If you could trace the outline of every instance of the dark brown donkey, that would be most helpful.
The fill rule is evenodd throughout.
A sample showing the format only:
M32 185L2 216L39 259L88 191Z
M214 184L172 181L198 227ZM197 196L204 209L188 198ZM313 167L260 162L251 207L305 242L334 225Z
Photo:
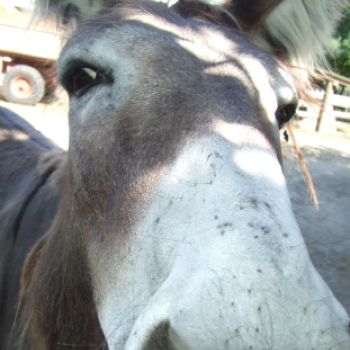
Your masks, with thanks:
M34 142L30 132L12 127L1 144L9 144L1 154L2 195L5 198L1 215L7 219L5 234L12 243L1 247L9 269L1 274L6 280L2 310L7 310L7 329L1 334L4 343L14 310L19 263L14 266L16 244L28 246L50 226L45 235L33 246L25 262L21 280L19 315L8 347L22 346L31 350L110 348L110 350L350 349L349 317L313 267L292 211L282 168L278 130L291 119L307 83L302 70L294 66L312 67L330 36L333 26L346 2L341 0L237 0L218 6L183 0L174 4L134 2L114 4L113 1L39 1L44 13L57 13L66 22L75 17L76 29L64 47L58 65L59 80L70 95L70 147L67 155L44 155L50 148ZM10 214L2 214L12 203L16 210ZM58 192L60 201L52 224ZM18 201L9 197L18 192Z
M57 210L58 194L53 183L53 175L59 163L59 158L65 154L18 116L10 111L0 106L0 240L0 349L6 349L7 342L14 320L15 310L20 284L20 279L23 263L30 249L46 232L50 226Z

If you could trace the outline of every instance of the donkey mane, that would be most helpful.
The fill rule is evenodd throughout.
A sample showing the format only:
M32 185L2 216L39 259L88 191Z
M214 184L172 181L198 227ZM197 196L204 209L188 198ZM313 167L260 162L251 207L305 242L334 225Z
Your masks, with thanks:
M332 1L324 0L284 0L277 7L273 9L262 24L262 28L256 37L252 38L252 42L261 48L271 52L278 52L282 50L289 58L289 63L300 67L304 67L312 71L316 67L324 67L325 61L325 48L329 46L334 26L339 20L343 10L347 4L347 0L336 0Z
M336 0L331 2L326 0L316 0L310 1L298 0L242 1L224 2L221 6L211 5L205 2L179 0L178 4L182 15L200 17L213 22L231 27L238 26L256 46L279 57L289 64L305 68L312 71L316 67L321 67L325 66L324 51L325 47L331 40L332 29L341 16L342 10L346 4L346 0ZM315 15L314 8L318 10Z

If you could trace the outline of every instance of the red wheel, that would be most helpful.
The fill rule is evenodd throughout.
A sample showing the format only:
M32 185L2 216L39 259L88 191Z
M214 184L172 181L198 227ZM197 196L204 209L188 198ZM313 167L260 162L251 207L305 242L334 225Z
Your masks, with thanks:
M30 80L23 76L24 77L18 77L12 80L10 88L11 88L11 92L19 97L27 97L31 95L33 91L33 88L31 83Z
M45 93L45 82L42 76L38 70L30 66L22 65L18 65L11 68L5 75L3 81L2 89L2 93L7 101L16 103L29 104L34 104L40 101L43 97Z

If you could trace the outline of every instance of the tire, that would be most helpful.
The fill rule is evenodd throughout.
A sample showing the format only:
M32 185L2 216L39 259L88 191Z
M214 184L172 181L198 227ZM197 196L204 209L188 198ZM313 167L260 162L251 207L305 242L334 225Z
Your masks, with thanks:
M2 92L3 95L8 102L24 104L35 104L40 101L43 97L45 93L45 83L44 79L38 70L30 66L24 65L17 65L8 70L3 79Z

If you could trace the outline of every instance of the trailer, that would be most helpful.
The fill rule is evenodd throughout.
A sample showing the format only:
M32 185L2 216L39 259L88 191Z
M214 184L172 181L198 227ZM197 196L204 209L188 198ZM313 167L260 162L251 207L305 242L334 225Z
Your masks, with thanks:
M40 102L47 91L56 84L55 64L58 57L61 46L61 40L59 35L53 33L52 28L42 25L36 25L34 29L28 29L30 23L31 17L30 13L14 6L6 6L2 5L0 0L0 77L1 93L7 101L15 103L28 104L34 104Z

